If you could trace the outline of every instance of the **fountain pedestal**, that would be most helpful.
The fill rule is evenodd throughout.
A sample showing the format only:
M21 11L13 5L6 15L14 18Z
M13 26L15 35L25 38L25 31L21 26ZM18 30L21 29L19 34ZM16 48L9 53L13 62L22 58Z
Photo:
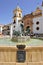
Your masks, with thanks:
M17 51L17 62L25 62L26 58L26 51L24 50L25 46L26 45L17 45L18 50Z

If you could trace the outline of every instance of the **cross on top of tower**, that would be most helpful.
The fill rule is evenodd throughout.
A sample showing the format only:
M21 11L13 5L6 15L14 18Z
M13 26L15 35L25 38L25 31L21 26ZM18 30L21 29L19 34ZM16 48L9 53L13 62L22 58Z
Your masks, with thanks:
M19 3L17 3L17 6L19 6Z
M19 2L17 2L17 6L16 9L20 9L19 4Z
M18 11L22 12L22 10L19 6L19 2L18 1L16 7L13 12Z

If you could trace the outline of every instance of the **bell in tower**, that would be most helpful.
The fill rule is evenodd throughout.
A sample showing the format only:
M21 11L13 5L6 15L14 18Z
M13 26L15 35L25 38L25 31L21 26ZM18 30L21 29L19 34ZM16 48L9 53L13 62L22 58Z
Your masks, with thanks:
M14 11L13 10L14 14L14 18L17 17L21 18L22 16L22 11L18 5Z

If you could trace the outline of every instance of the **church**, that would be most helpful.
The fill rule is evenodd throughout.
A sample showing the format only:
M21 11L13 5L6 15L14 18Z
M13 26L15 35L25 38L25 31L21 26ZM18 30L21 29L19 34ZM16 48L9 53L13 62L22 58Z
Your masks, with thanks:
M43 3L42 1L41 10L38 6L35 12L33 12L33 17L34 15L33 20L33 33L43 34Z
M5 25L1 25L0 23L0 35L8 35L12 38L14 30L15 31L20 31L21 34L21 22L24 26L24 30L26 31L26 29L30 29L30 33L43 35L43 1L40 9L40 7L36 7L38 8L33 12L30 14L29 14L22 16L22 11L20 7L18 5L16 8L13 12L14 13L13 17L13 21L10 23Z
M40 7L37 7L35 11L30 14L28 14L23 17L24 25L24 29L27 30L25 29L30 28L31 33L38 34L43 34L43 1L40 9Z
M6 45L4 46L4 42L3 42L2 46L0 46L0 65L43 65L43 44L40 45L40 44L36 44L34 45L32 44L32 45L28 45L26 44L26 45L25 44L21 44L20 45L17 43L15 47L15 43L14 44L12 43L12 44L11 43L9 44L9 43L7 44L7 43L5 43ZM28 14L23 17L22 15L22 11L18 5L17 8L13 12L14 13L14 16L13 16L13 21L10 23L5 25L0 24L0 36L3 37L3 34L4 36L9 35L12 38L13 34L14 31L20 31L21 32L21 26L20 26L22 24L24 25L24 29L26 31L26 29L28 29L29 28L31 33L34 33L34 34L43 34L43 2L42 2L41 9L39 7L37 7L36 11L31 13L31 14ZM8 40L5 41L7 42ZM27 38L26 36L25 37ZM36 41L34 43L36 42L37 43ZM2 40L2 41L4 41ZM40 41L39 41L41 43ZM29 42L28 43L29 44ZM11 46L10 45L11 44ZM13 46L12 45L13 44ZM4 40L5 40L5 39ZM25 42L26 43L26 42Z
M21 24L20 26L22 19L22 11L18 5L15 10L13 12L14 16L13 17L13 22L10 23L5 25L0 25L0 33L1 37L3 35L10 35L11 39L13 35L14 30L15 31L19 31L21 34ZM22 22L22 24L23 24L23 23Z

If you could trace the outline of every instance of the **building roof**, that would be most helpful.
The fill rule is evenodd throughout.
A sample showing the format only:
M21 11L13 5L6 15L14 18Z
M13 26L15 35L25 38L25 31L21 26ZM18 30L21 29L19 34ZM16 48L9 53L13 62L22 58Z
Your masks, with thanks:
M42 9L41 11L40 7L37 7L35 11L30 14L28 14L24 15L23 20L27 18L31 18L35 17L42 16ZM43 3L42 1L42 5L43 7Z
M23 20L27 18L33 18L32 12L31 14L24 15Z
M2 24L0 24L0 26L5 26Z
M38 6L35 11L34 10L33 15L37 15L43 12L42 11Z

